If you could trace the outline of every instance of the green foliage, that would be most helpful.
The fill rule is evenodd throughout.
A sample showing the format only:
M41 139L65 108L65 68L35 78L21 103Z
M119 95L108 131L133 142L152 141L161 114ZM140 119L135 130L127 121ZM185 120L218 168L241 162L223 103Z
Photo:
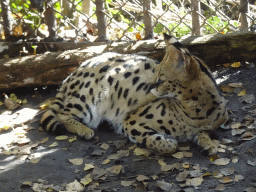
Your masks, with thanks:
M159 23L155 26L157 27L153 27L155 28L153 29L155 33L161 33L163 31L164 27L165 26L160 23Z
M222 29L227 26L228 22L222 21L219 17L215 16L213 17L211 17L206 20L210 23L208 24L210 24L216 29L219 31L221 30L225 33L228 32L228 28ZM210 34L215 33L215 30L209 25L205 25L205 34Z
M191 32L190 28L185 25L186 24L181 23L179 26L175 25L175 26L171 24L168 25L168 28L172 31L173 29L173 35L174 35L178 38L179 38L190 33ZM176 26L178 27L175 27Z

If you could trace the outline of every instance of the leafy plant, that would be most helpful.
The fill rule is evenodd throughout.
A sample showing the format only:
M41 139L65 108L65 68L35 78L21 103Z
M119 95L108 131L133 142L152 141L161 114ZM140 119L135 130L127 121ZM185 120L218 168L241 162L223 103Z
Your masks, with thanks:
M216 29L219 31L221 30L225 33L228 32L228 28L224 28L226 25L227 27L228 22L224 21L222 21L219 17L215 16L213 17L211 17L206 20L210 23L208 24L210 24ZM215 32L215 30L209 25L205 25L205 34L211 34Z

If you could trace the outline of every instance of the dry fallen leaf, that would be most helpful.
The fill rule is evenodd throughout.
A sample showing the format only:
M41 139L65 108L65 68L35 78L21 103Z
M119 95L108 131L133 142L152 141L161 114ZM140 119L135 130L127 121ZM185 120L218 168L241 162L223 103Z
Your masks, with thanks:
M81 183L85 186L92 182L92 178L93 178L92 174L88 174L83 178L81 179L80 183Z
M37 163L42 159L42 155L39 153L35 153L33 154L29 157L30 159L30 163L36 164Z
M140 156L138 155L143 155L147 157L148 156L152 153L148 150L143 148L136 147L138 148L135 148L134 153L134 154Z
M106 171L113 173L117 175L120 173L123 167L122 165L117 165L106 169Z
M158 160L159 165L163 166L161 165L166 165L166 164L163 159L158 159Z
M235 62L231 64L231 67L236 68L240 67L241 65L241 63L239 62Z
M255 138L256 136L250 132L248 131L246 132L241 136L243 140L251 140Z
M249 165L256 166L256 159L252 160L254 161L248 160L247 162Z
M121 181L121 185L124 186L128 186L132 185L135 181Z
M242 126L241 123L234 123L236 124L232 124L230 127L233 129L237 129L241 127Z
M231 136L239 135L245 132L245 130L243 129L232 129L231 134L233 135Z
M178 159L180 159L184 157L184 156L183 152L176 152L178 153L174 153L172 156Z
M71 143L77 140L77 136L72 136L68 138L68 142Z
M138 175L136 179L139 181L142 181L149 180L149 178L143 175Z
M84 189L83 185L76 180L75 181L70 183L66 186L66 190L69 191L74 191L79 192L84 190Z
M174 169L174 166L172 165L162 165L161 167L161 171L162 171L166 172Z
M120 159L120 158L129 156L129 150L121 150L117 151L117 154L114 154L107 157L109 159Z
M189 174L189 172L187 171L183 171L185 172L181 172L176 176L176 180L179 182L185 181L187 177Z
M68 136L64 135L59 136L55 137L56 140L67 140L68 138Z
M231 168L224 168L220 170L221 174L226 175L224 176L232 175L234 172L234 168L233 167Z
M45 137L47 138L42 138L40 141L41 144L46 143L49 139L49 137Z
M13 97L11 97L12 95L11 93L10 97L11 98L7 97L9 96L3 93L4 97L5 95L5 100L4 101L5 105L9 110L13 110L19 107L20 105L15 101L17 98L15 95L16 99Z
M212 164L219 165L227 165L230 161L230 159L226 158L219 158L221 159L216 159L216 160L212 162Z
M234 89L234 87L230 87L229 85L220 85L219 87L222 92L228 93L232 93Z
M77 165L81 165L83 163L83 159L81 158L76 158L72 159L68 159L72 164Z
M107 171L103 169L96 167L93 169L92 175L93 173L93 178L96 179L100 178L106 175L107 173Z
M237 94L237 96L245 96L246 94L246 89L243 89L242 91Z
M244 180L244 176L242 175L235 175L235 177L234 181L237 182L241 180Z
M55 147L59 145L58 142L54 142L50 145L48 146L50 147Z
M139 32L137 33L136 34L136 40L142 40L142 38Z
M157 181L157 187L161 188L162 190L167 191L167 192L171 190L172 186L172 184L170 183L168 183L163 180L164 181Z
M222 178L218 180L222 183L229 183L233 181L230 176L225 176Z
M224 184L219 184L219 186L218 184L214 190L217 191L224 191L226 188Z
M106 164L110 162L110 159L106 159L100 164Z
M201 177L197 178L189 179L186 180L186 186L194 186L195 187L201 185L204 179Z
M100 147L105 150L107 150L109 147L109 145L105 143L103 143Z
M231 87L237 88L238 87L242 87L243 84L240 82L236 83L229 83L228 85Z
M84 170L86 171L94 168L95 166L91 164L85 164Z
M185 151L183 151L183 156L186 157L193 157L193 153Z

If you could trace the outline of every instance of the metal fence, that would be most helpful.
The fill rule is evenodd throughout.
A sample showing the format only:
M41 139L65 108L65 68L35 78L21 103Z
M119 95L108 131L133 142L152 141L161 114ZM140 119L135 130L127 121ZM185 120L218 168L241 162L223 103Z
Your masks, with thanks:
M254 23L256 6L254 4L256 0L157 0L55 0L1 0L0 40L7 40L10 36L18 38L21 37L26 39L33 38L45 39L49 41L61 41L65 39L69 41L88 41L95 42L118 41L124 41L159 38L162 32L166 32L178 37L186 35L200 35L216 33L224 33L235 31L241 31L256 30Z

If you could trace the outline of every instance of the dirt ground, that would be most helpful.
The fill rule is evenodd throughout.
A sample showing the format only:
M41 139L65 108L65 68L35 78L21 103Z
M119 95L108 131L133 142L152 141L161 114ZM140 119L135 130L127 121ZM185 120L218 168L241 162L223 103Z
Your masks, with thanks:
M213 70L217 80L225 92L231 119L228 125L217 129L212 136L219 140L221 144L217 156L209 157L194 144L183 144L176 154L163 156L148 150L142 150L121 136L114 134L107 123L103 123L96 133L96 137L89 142L70 134L68 139L61 140L45 132L39 131L39 116L34 117L35 112L39 109L39 104L49 98L54 97L57 87L32 89L21 89L13 91L19 99L27 99L28 103L11 112L7 110L4 105L0 106L0 128L6 125L12 125L9 129L0 131L0 192L7 192L54 191L81 191L110 192L114 191L127 192L133 191L138 192L152 191L156 192L165 191L177 192L181 191L188 192L197 191L208 192L212 191L237 192L245 191L249 192L256 191L256 139L252 139L256 136L256 122L254 118L256 114L256 102L254 98L256 91L256 67L252 64L246 63L237 68L230 67L222 67ZM4 102L4 97L0 93L0 101Z

